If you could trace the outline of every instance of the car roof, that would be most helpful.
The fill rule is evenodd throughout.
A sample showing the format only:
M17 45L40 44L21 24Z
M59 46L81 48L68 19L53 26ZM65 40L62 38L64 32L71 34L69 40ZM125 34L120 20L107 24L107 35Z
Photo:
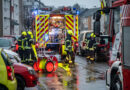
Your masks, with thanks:
M19 55L18 54L10 50L4 49L4 51L8 54L15 56Z
M93 30L84 30L79 33L82 33L93 32Z
M14 40L12 38L4 37L0 37L0 39L8 40L8 41L12 42Z

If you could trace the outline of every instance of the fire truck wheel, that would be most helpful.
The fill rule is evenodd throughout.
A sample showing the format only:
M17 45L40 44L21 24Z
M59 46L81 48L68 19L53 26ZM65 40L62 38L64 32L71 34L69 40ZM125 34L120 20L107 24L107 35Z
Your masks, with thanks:
M47 61L46 66L45 64L45 68L46 72L50 73L53 72L54 68L54 65L52 61Z
M110 90L122 90L122 84L120 79L118 75L116 74L113 79L112 82Z

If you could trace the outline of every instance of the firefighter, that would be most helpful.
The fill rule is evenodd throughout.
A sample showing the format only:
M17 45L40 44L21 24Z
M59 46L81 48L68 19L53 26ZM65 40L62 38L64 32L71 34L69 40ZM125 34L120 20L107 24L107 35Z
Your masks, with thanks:
M70 64L75 62L74 61L73 59L72 61L73 52L72 49L72 38L71 40L72 34L72 30L68 30L67 32L67 36L65 42L65 48L66 46L65 50L67 51L68 58L67 56L66 60L67 58L66 62ZM69 60L70 58L71 60Z
M33 39L33 35L31 31L28 31L27 33L27 37L25 43L25 53L26 53L25 57L26 61L29 61L27 62L32 61L32 46L30 45L32 45L34 40ZM33 53L33 55L34 55L34 54Z
M88 39L87 44L87 53L88 51L87 56L87 62L89 62L89 60L92 64L94 62L95 58L95 53L96 45L95 36L93 32L90 37L90 39Z
M21 62L25 62L24 56L25 50L24 45L27 34L25 31L23 31L21 37L19 37L18 42L18 52L20 56L21 60Z
M31 60L36 60L36 55L35 57L34 51L32 47L33 44L34 46L34 37L32 32L30 31L28 31L29 38L29 42L31 49Z

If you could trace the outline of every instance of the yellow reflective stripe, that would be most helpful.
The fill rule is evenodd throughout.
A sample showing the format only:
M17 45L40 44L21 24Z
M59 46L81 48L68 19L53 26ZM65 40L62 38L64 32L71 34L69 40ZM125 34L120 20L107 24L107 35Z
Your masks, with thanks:
M40 40L41 42L43 40L43 36ZM48 28L48 27L44 30L45 31L47 31ZM47 34L49 32L45 33ZM42 33L43 34L45 32ZM46 34L44 34L44 35L45 35Z
M42 29L43 27L44 29L44 25L41 27L42 24L44 24L44 20L41 22L40 23L38 29L40 27L39 31L36 33L39 33ZM44 17L43 15L42 18L41 17L39 21L43 19Z
M77 23L76 30L77 28L76 35L77 33L76 37L78 42L79 33L78 28L78 15L76 15L76 25Z
M48 20L45 25L46 26L47 24L47 26L44 30L40 35L40 36L44 34L45 35L45 33L48 29ZM43 35L42 38L39 40L42 41L43 39ZM46 34L48 34L49 30L48 32Z
M94 48L89 48L89 50L94 50Z
M67 22L65 23L70 27L73 32L74 32L74 28ZM68 30L69 30L69 29L68 28Z
M43 31L41 30L45 27L45 23L43 26L43 27L40 28L38 33L39 33L39 36L37 37L39 40L40 36L41 32L40 34L39 32ZM42 23L42 25L45 21L45 18ZM44 16L43 17L44 19Z
M69 30L68 26L67 28L66 26L66 30Z
M73 18L73 15L66 15L66 25L68 25L74 33L74 18ZM69 23L67 21L69 21ZM69 28L68 28L69 31ZM70 17L68 18L68 17ZM69 18L71 18L69 19ZM72 19L70 20L70 19ZM71 21L71 20L73 20ZM70 24L72 24L70 25ZM70 23L70 24L69 23ZM66 26L67 27L67 26Z
M66 19L67 20L74 26L74 22L73 23L74 20L75 19L73 17L69 16L71 19L71 20L70 20L67 16ZM73 21L70 21L72 20L73 20Z
M44 17L41 17L38 22L37 25L39 23L39 26L36 28L38 28L45 22L40 22ZM39 29L38 34L40 31Z
M90 58L90 60L94 60L94 58Z
M46 21L49 17L49 15L40 15L35 16L40 18L39 19L39 20L38 22L37 20L38 18L35 19L35 23L37 23L35 25L36 29L35 27L36 31L36 41L38 41L38 39L39 39L41 34L40 31L41 33L42 29L44 29L45 25L46 24L48 24L48 20L47 23L44 22ZM42 19L45 18L42 22L41 22L39 26L37 28L37 25L41 19L42 21ZM38 32L37 29L44 23L45 23L43 26L43 27L40 28ZM42 16L43 18L41 18L40 17L40 16ZM42 32L42 33L43 34L45 32ZM40 35L38 36L37 37L38 34ZM46 30L44 30L44 31L45 31ZM45 17L46 16L46 18Z
M35 19L35 24L36 36L36 43L38 39L37 34L39 33L37 32L38 26L37 28L38 21L36 20L40 17L39 16L38 14Z

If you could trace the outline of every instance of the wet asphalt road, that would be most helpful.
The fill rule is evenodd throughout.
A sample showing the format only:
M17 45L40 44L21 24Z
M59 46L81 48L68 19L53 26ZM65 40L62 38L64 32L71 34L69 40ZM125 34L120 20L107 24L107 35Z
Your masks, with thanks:
M105 72L108 67L107 63L103 62L94 63L94 64L87 63L86 59L85 57L77 56L76 56L75 60L76 64L75 67L71 68L69 72L67 72L63 69L62 68L58 68L56 72L49 74L42 73L38 73L39 77L39 80L40 84L33 88L27 88L24 90L107 90L105 84ZM55 56L60 60L59 54Z

